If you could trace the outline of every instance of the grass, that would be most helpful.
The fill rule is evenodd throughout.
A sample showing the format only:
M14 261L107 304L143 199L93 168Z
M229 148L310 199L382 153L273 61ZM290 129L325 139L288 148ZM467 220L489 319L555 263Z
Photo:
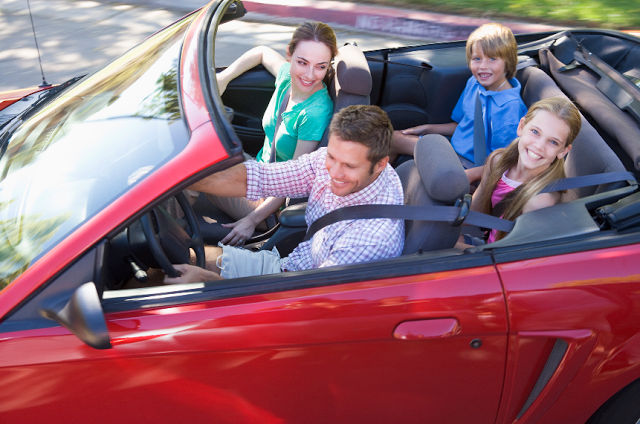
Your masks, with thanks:
M544 23L549 23L569 26L592 27L615 29L640 29L640 2L635 0L472 0L366 0L362 2L385 4L391 6L403 6L437 12L458 14L493 19L507 18Z

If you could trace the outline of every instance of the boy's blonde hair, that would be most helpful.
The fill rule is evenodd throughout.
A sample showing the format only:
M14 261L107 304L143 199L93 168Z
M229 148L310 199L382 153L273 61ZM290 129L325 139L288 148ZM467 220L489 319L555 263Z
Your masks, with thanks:
M467 40L466 47L466 52L467 64L469 65L471 61L472 51L473 46L479 42L485 56L496 58L501 58L505 63L506 79L514 78L518 61L517 56L517 43L513 34L510 29L498 23L489 23L481 26L474 31Z

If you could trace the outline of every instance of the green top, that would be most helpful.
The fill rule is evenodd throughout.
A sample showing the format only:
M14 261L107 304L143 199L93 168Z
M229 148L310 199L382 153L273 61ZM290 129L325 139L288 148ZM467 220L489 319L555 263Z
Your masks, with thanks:
M293 106L292 110L282 113L282 122L278 130L276 148L276 162L292 160L298 140L320 141L326 128L330 121L333 113L333 103L323 82L323 89L317 91L304 101ZM263 118L263 127L266 135L263 147L257 155L257 161L267 163L270 159L273 137L280 107L287 91L291 87L290 64L287 62L280 67L276 79L276 89L271 99Z

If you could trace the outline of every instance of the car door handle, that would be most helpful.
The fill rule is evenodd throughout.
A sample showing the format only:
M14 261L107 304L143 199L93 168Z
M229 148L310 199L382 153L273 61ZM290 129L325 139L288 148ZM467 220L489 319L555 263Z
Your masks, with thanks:
M450 337L460 332L460 326L456 318L441 318L439 319L432 319L409 321L403 322L397 325L393 334L394 338L402 340L416 340L434 338Z

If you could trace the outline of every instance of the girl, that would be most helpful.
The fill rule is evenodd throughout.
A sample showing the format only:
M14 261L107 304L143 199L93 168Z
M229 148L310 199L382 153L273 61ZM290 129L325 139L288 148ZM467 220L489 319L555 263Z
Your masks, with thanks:
M255 160L261 162L270 162L273 146L276 146L275 161L279 162L294 159L316 149L333 114L333 105L328 93L326 85L331 77L331 62L338 52L335 34L329 25L319 22L305 22L296 29L287 48L286 58L271 48L264 46L257 47L244 54L231 65L217 75L220 96L224 92L229 82L246 71L261 64L271 73L276 76L276 88L263 119L263 125L266 135L263 147ZM222 225L233 230L220 242L230 245L241 245L252 236L257 226L274 213L284 204L284 198L270 198L252 202L244 198L227 198L207 196L209 200L238 222ZM276 128L282 103L286 103L280 125ZM266 224L261 224L262 230L266 230Z
M480 185L473 195L471 209L501 217L508 220L514 220L523 213L560 203L560 192L538 194L542 189L555 180L565 178L564 159L581 127L581 116L576 107L567 98L555 97L542 100L532 105L525 116L521 119L517 129L518 137L506 148L496 150L488 157ZM504 237L505 233L492 230L486 242L491 243Z

